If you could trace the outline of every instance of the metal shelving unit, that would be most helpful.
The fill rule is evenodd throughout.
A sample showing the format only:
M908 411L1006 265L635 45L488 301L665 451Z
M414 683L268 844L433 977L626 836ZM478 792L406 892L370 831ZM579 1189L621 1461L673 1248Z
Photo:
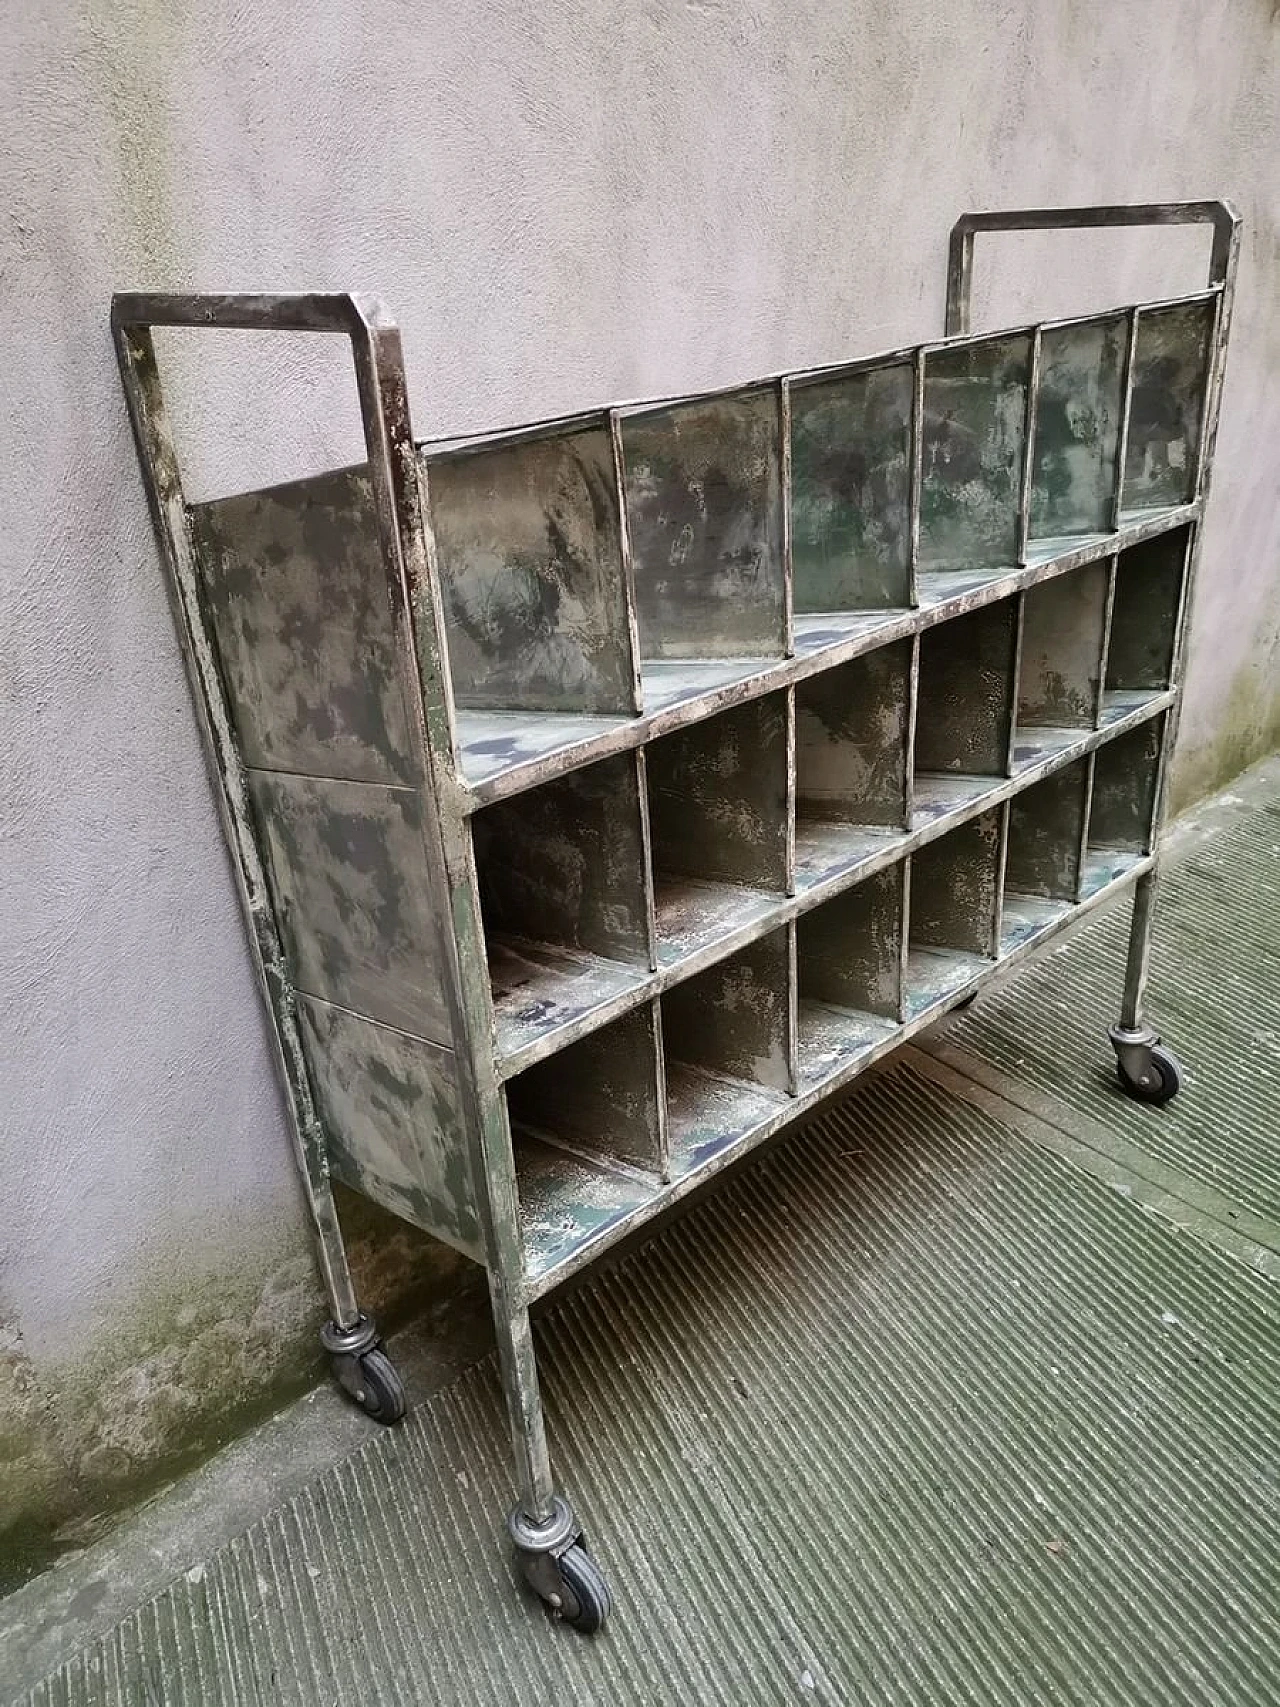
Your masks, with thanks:
M487 1266L520 1493L509 1525L527 1580L559 1615L587 1630L604 1620L609 1593L549 1467L528 1314L535 1299L816 1104L1079 915L1128 887L1136 896L1129 968L1114 1043L1124 1089L1156 1104L1177 1092L1178 1067L1143 1014L1166 763L1176 728L1186 618L1213 447L1238 245L1238 217L1221 202L965 216L953 232L945 340L673 403L611 409L449 445L414 441L397 332L373 298L116 296L112 318L126 394L296 1131L332 1314L323 1336L343 1385L382 1421L405 1408L397 1376L353 1293L330 1187L339 1178ZM199 505L184 502L150 334L156 324L341 333L351 338L368 454L363 466ZM1209 288L1186 298L976 336L967 330L972 246L977 231L1195 222L1214 228Z

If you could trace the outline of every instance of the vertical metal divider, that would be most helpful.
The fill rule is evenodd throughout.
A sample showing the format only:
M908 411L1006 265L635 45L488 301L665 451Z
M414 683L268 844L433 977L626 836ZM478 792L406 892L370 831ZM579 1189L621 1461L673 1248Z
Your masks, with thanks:
M797 732L796 687L792 684L784 688L785 720L784 744L785 748L784 800L784 893L789 897L794 896L796 887L797 757Z
M1001 953L1003 936L1003 919L1011 810L1012 800L1005 800L998 809L999 823L997 839L992 928L992 957L998 959Z
M655 889L645 747L641 746L634 752L634 772L637 784L641 839L641 873L649 970L654 971L658 966ZM669 1183L671 1162L667 1100L667 1082L660 999L655 997L651 1005L657 1080L656 1088L659 1129L660 1178Z
M1016 747L1018 736L1018 713L1027 591L1023 590L1015 595L1015 612L1009 676L1009 729L1004 768L1004 775L1011 777L1015 772Z
M900 937L898 961L898 1021L905 1022L909 1017L909 958L911 903L912 858L908 855L902 862L902 874L900 920Z
M919 607L919 567L923 462L925 358L923 346L916 346L913 356L913 382L910 437L909 513L908 548L908 604L913 609Z
M794 571L792 489L792 423L790 385L786 376L777 381L777 407L780 453L779 458L782 504L782 548L783 612L782 651L785 658L794 655Z
M1085 763L1085 781L1077 880L1074 901L1083 900L1086 859L1088 854L1094 784L1096 749L1087 755Z
M786 836L785 842L786 894L793 897L796 887L796 825L798 806L796 689L793 683L786 690L786 755L785 796ZM787 971L786 1032L785 1047L789 1094L797 1095L799 1074L798 1055L798 946L796 921L793 917L787 924Z
M609 434L614 474L615 499L618 514L621 567L627 639L630 658L630 676L633 714L644 712L641 644L628 513L626 500L625 467L619 411L615 408L608 410L605 417Z
M908 681L908 699L904 738L905 754L904 805L902 827L908 834L912 827L914 808L915 747L918 712L921 644L919 630L912 635Z
M786 952L787 967L786 1036L785 1040L788 1093L794 1097L799 1092L799 1041L798 1026L799 982L797 921L792 917L785 927L787 935Z
M1099 672L1099 682L1094 711L1093 726L1095 730L1102 728L1102 714L1105 700L1107 671L1109 666L1109 659L1118 580L1119 552L1113 552L1108 559L1107 585L1104 600L1104 614Z
M1121 407L1117 433L1115 460L1115 474L1110 514L1110 532L1119 529L1122 514L1136 351L1139 330L1140 308L1135 305L1128 310L1126 343L1122 371Z
M1042 326L1038 323L1033 329L1029 356L1027 392L1024 411L1024 443L1019 492L1016 556L1018 566L1026 565L1030 537L1035 447L1038 418L1042 355Z

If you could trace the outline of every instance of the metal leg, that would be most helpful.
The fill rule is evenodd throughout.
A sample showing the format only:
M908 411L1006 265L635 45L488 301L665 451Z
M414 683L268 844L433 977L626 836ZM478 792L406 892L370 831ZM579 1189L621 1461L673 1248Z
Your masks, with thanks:
M1135 886L1120 1023L1110 1028L1109 1035L1117 1057L1117 1070L1122 1089L1137 1100L1158 1105L1169 1101L1181 1087L1181 1069L1174 1054L1163 1046L1160 1036L1145 1019L1145 1000L1149 968L1157 869L1155 865L1141 876Z
M529 1315L525 1305L513 1305L501 1280L491 1270L490 1287L502 1384L507 1406L520 1496L507 1521L522 1577L557 1618L588 1634L599 1631L612 1608L607 1581L586 1549L584 1536L567 1499L557 1493L553 1486Z
M398 1373L383 1347L376 1319L359 1309L327 1169L310 1165L313 1152L307 1149L302 1158L304 1183L315 1229L319 1263L332 1314L319 1333L337 1383L375 1420L387 1425L399 1421L406 1412L406 1394Z

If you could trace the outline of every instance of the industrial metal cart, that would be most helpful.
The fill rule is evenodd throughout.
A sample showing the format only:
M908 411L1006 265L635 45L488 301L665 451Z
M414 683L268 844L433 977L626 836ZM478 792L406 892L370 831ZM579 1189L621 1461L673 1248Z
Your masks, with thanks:
M1238 254L1238 216L1219 202L966 215L953 231L944 340L701 396L616 408L449 444L414 441L397 330L369 296L116 296L111 316L130 413L291 1110L332 1314L322 1336L343 1386L380 1421L403 1414L401 1384L353 1290L330 1186L339 1178L487 1267L520 1492L508 1525L527 1581L562 1618L589 1631L604 1621L610 1594L549 1468L528 1308L548 1290L824 1098L1077 917L1127 887L1135 892L1128 970L1114 1044L1123 1089L1153 1104L1176 1094L1179 1068L1143 1012L1158 838ZM155 325L344 333L351 341L368 457L364 465L197 505L184 501L150 334ZM1213 227L1209 287L1195 295L972 337L968 327L975 232L1190 222Z

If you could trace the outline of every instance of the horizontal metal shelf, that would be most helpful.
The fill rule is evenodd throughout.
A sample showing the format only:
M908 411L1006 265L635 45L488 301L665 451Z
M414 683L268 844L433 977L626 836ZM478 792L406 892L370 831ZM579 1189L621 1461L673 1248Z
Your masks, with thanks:
M1107 878L1077 903L1030 919L994 960L932 952L937 965L921 971L917 1005L905 1023L879 1022L866 1015L851 1016L847 1051L830 1070L805 1073L804 1062L818 1060L821 1044L801 1050L801 1075L796 1096L788 1097L706 1074L707 1085L686 1082L695 1075L680 1074L676 1086L677 1123L687 1137L673 1146L671 1180L645 1179L637 1170L605 1168L548 1144L538 1143L529 1157L522 1155L520 1219L525 1252L524 1295L532 1303L582 1267L833 1094L973 992L1061 932L1067 926L1132 885L1153 863L1150 855L1115 853L1106 857ZM743 1126L732 1140L701 1151L687 1140L699 1098L727 1100L737 1097ZM830 1034L839 1029L839 1011L827 1009L828 1018L813 1017Z
M659 967L648 975L634 968L609 967L619 983L609 990L597 983L597 1001L584 1007L582 995L592 969L578 957L562 974L553 962L522 986L523 1006L504 1001L496 1016L498 1077L510 1078L807 911L900 860L964 822L985 813L1062 768L1169 709L1178 690L1107 695L1100 729L1022 730L1011 777L931 777L917 784L917 806L910 831L872 829L855 825L821 825L819 837L810 821L797 824L797 892L790 897L727 884L688 885L705 890L705 926L693 951L665 960L659 936ZM812 851L820 844L821 860Z
M910 609L796 615L793 656L643 662L644 711L635 717L554 712L456 711L462 810L466 813L614 753L632 748L733 706L804 680L876 648L990 604L1182 526L1198 518L1202 504L1195 502L1125 516L1118 531L1034 543L1026 565L994 571L920 575L920 605Z

